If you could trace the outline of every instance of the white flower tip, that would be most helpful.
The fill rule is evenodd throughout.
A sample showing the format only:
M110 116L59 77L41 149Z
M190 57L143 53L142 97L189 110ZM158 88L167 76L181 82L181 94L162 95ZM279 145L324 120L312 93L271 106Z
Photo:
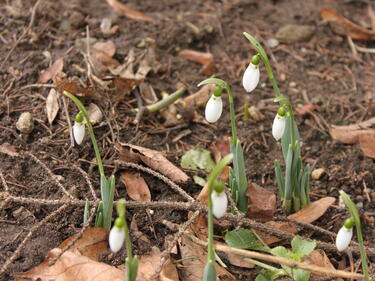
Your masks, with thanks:
M221 192L219 195L216 191L213 191L211 195L213 206L213 213L216 218L219 219L226 213L228 202L227 196L225 192Z
M336 240L336 246L338 250L340 252L345 250L349 245L351 241L353 233L353 228L351 228L349 229L344 226L342 226L337 235Z
M220 117L222 113L223 106L221 97L216 97L212 95L208 101L206 105L205 112L205 116L206 120L210 123L215 123Z
M285 129L285 117L283 117L278 114L277 114L273 122L272 130L272 134L276 141L280 140L282 137L284 133Z
M73 127L73 135L76 142L79 146L81 144L84 138L85 134L85 125L82 123L75 122L74 126Z
M123 228L121 229L114 225L109 234L109 244L111 251L115 253L119 251L121 249L124 242L125 236L125 232Z
M243 86L247 92L250 92L254 90L257 86L259 82L260 74L259 68L258 64L257 66L251 63L250 63L246 70L245 70L242 81L243 85Z

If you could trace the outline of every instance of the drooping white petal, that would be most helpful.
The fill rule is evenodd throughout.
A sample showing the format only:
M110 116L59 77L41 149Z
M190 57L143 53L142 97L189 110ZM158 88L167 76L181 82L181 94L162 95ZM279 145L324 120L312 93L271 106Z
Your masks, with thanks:
M109 234L109 244L111 251L115 253L119 251L121 248L124 242L125 236L125 232L124 228L120 228L114 225Z
M75 122L74 126L73 127L73 132L74 138L77 144L80 145L82 142L84 138L85 134L85 125L82 123Z
M242 80L243 86L247 92L250 92L254 90L258 84L260 75L259 66L252 64L251 62L245 71Z
M221 97L217 97L213 95L212 95L208 101L206 105L205 112L205 117L208 122L213 123L217 121L220 117L222 113L223 105Z
M213 213L216 218L221 218L226 212L228 204L228 201L227 196L225 192L222 192L219 194L214 190L211 195L213 206Z
M272 130L272 134L276 141L280 140L282 137L284 133L285 129L285 125L286 121L285 117L281 116L278 114L277 113L273 122Z
M344 226L342 226L337 235L336 240L336 246L338 250L338 251L342 251L346 249L349 245L352 238L353 232L353 228L351 228L349 229Z

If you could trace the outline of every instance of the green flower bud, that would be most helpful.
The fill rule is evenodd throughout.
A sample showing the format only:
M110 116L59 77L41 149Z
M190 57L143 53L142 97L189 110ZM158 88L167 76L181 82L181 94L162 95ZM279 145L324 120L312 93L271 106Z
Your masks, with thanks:
M213 95L216 97L220 97L222 94L222 87L218 85L216 85L213 90Z
M219 194L223 192L224 190L224 183L220 181L215 180L217 181L214 182L214 186L213 187L215 191Z
M76 115L75 120L75 122L80 123L84 122L83 121L83 115L81 111Z
M351 217L347 219L346 219L343 225L348 229L351 229L354 225L354 221L352 217Z
M253 56L251 60L251 63L256 66L259 65L260 61L260 57L259 54L257 54Z
M278 110L278 115L282 117L284 117L286 115L286 111L285 107L282 106L282 108L281 106Z
M114 223L114 225L120 229L124 227L125 223L124 218L120 218L120 217L116 219Z

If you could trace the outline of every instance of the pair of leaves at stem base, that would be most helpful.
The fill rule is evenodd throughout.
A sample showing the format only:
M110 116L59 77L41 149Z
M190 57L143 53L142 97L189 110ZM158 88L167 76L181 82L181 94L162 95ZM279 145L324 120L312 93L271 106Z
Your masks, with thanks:
M115 185L115 178L113 175L108 179L103 175L101 175L100 180L101 196L102 200L99 204L97 211L97 214L95 222L95 226L104 228L109 231L111 227L112 215L113 205ZM87 216L86 213L85 211L85 216Z
M310 174L310 169L309 165L304 166L301 157L300 139L298 129L293 117L289 115L286 119L286 125L284 134L281 141L282 143L282 149L286 168L285 171L285 177L281 169L280 163L277 159L274 165L276 178L281 198L283 202L283 206L289 213L292 209L296 212L310 203L309 194L309 188L310 182L309 178Z
M248 249L261 251L269 253L273 255L293 260L298 262L302 262L302 257L310 254L316 246L316 242L312 242L303 240L298 236L295 236L291 242L292 249L289 250L282 246L278 246L274 248L270 248L264 245L261 245L255 233L249 229L240 228L240 229L226 232L225 240L228 245L235 248ZM288 276L292 278L296 281L307 281L310 277L310 272L306 270L291 267L283 265L281 269L259 262L249 259L244 259L266 268L254 279L257 281L267 281L274 280L279 277Z
M247 179L245 169L243 150L240 141L237 139L231 141L230 148L231 152L233 155L233 168L234 169L230 168L229 177L229 185L231 189L232 198L236 204L237 208L242 212L246 214L248 206L248 200L246 195L247 187Z
M127 257L126 260L126 266L125 281L135 281L137 277L138 269L139 260L138 262L138 256L135 256L131 258Z

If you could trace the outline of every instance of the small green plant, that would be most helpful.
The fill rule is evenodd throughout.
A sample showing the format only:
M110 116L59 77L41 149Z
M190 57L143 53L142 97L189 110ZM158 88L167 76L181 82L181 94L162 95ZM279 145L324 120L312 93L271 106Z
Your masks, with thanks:
M224 184L220 182L216 179L225 166L231 162L233 158L233 154L228 154L214 167L212 171L208 177L207 183L208 189L208 253L207 262L204 269L203 281L216 281L215 256L213 232L213 216L219 219L223 216L226 211L227 207L227 199L226 195L224 191Z
M361 227L360 217L357 209L355 205L350 198L344 191L340 191L340 195L348 209L350 213L351 217L345 221L336 238L336 245L339 251L343 251L349 246L352 236L353 226L357 227L356 228L357 236L359 247L361 259L362 268L362 272L364 276L366 281L370 280L369 276L367 259Z
M253 68L252 64L256 62L255 57L261 58L267 70L268 76L272 84L275 95L275 102L279 103L279 108L274 121L272 131L274 138L277 140L281 139L282 149L284 160L286 167L284 175L279 161L275 160L275 174L283 206L288 213L293 209L295 212L306 206L310 203L309 194L309 180L310 170L309 165L305 166L302 162L301 153L301 145L299 133L294 117L294 113L291 102L287 98L281 94L267 56L261 44L252 36L244 31L244 35L259 53L253 57L252 62L249 66Z
M282 246L278 246L274 248L271 248L266 245L262 245L259 241L259 237L251 230L240 228L240 229L226 232L225 240L228 245L235 248L248 249L261 251L269 253L273 255L289 259L298 262L302 262L302 257L310 254L316 246L317 243L303 240L298 236L295 236L291 242L292 249L290 250ZM281 268L277 268L254 259L244 258L246 260L263 268L260 274L256 277L255 281L265 281L274 280L280 277L289 277L297 281L305 281L309 280L310 272L302 269L289 267L281 264Z
M135 281L137 276L138 268L138 256L133 256L132 251L132 246L128 226L126 220L126 216L125 199L120 199L117 204L117 212L118 216L115 221L114 225L111 230L109 236L109 243L111 250L115 253L119 251L123 247L124 241L126 245L127 255L125 262L125 281Z
M115 179L113 175L108 178L105 176L103 163L101 157L95 136L92 125L89 118L88 113L86 109L79 99L67 91L63 91L64 95L71 99L76 105L80 111L77 115L75 119L75 123L73 127L73 131L74 137L78 145L82 142L84 135L85 128L84 125L86 125L91 138L92 143L95 153L96 157L96 161L99 169L100 175L100 179L101 201L98 207L96 220L94 225L101 227L105 229L110 230L111 226L113 205L114 194L115 184Z

